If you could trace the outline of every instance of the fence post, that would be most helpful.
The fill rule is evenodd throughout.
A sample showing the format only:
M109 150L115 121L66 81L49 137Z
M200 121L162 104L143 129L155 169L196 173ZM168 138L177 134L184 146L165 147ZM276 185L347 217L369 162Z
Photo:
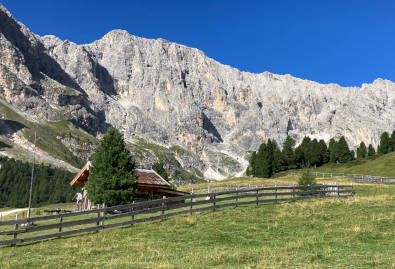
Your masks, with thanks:
M133 222L131 224L133 227L135 215L134 214L134 205L135 201L132 202L131 213L131 219L132 217L131 221Z
M104 202L102 206L103 210L101 213L102 217L102 221L101 224L103 230L104 228L105 215L106 211L106 204L105 206Z
M238 187L236 187L236 207L238 207L238 200L239 196Z
M62 231L63 216L60 216L59 224L60 224L58 232L61 233Z
M295 184L293 184L292 189L292 196L294 202L295 200Z
M275 184L275 201L277 204L278 200L277 202L278 197L277 193L278 191L277 184Z
M216 191L214 191L213 194L213 211L215 211L216 207Z
M100 204L97 205L97 209L99 209L99 211L97 213L97 217L98 219L96 225L97 223L97 227L101 226L100 225L100 219L99 221L100 217ZM95 231L98 232L98 230Z
M193 191L191 197L190 203L191 201L190 208L190 215L192 215L193 204L194 200L193 195Z
M15 231L13 235L13 238L16 239L17 239L17 232L16 231L18 230L18 226L19 226L17 222L15 225ZM18 220L19 216L20 215L16 214L16 220ZM14 246L17 244L15 243L13 244L11 245Z
M166 196L163 196L162 199L162 209L161 214L162 218L161 216L161 221L165 220L164 219L164 215L165 209L164 205L165 205L164 199L165 201Z
M259 195L258 197L259 193L259 191L257 188L256 193L256 205L258 205L259 201Z

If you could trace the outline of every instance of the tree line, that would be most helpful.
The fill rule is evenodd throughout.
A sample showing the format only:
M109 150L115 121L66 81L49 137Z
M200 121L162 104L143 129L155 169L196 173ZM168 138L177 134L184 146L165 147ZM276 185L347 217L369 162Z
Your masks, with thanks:
M32 203L33 207L47 204L71 202L76 190L70 187L69 183L74 176L74 174L65 170L44 165L39 164L35 166L34 175L34 179L32 197ZM6 157L0 157L0 206L5 207L24 207L28 206L30 184L32 165L28 163Z
M384 154L395 151L395 130L390 136L388 132L382 133L379 145L376 152L375 148L370 144L368 146L362 141L355 151L350 149L343 135L337 140L333 138L330 139L328 145L322 140L312 139L308 136L304 137L300 145L295 148L296 141L289 136L285 139L282 150L275 140L269 139L266 143L262 143L257 151L252 151L249 161L249 165L246 172L248 176L262 177L267 178L278 172L292 169L313 167L317 167L327 163L346 163L356 159L361 159L374 156Z

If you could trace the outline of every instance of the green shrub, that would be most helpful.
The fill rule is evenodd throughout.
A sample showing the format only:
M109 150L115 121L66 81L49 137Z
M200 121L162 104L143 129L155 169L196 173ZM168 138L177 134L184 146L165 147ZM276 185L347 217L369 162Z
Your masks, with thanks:
M306 172L305 170L299 179L298 182L299 187L300 186L304 186L304 187L299 189L300 192L306 192L310 190L308 189L312 190L307 186L312 185L316 185L316 179L315 177L310 171L306 170ZM309 194L300 194L300 196L304 196L313 195L312 193L307 193Z
M298 185L301 186L315 185L316 184L316 180L315 176L309 171L308 170L304 171L298 181Z

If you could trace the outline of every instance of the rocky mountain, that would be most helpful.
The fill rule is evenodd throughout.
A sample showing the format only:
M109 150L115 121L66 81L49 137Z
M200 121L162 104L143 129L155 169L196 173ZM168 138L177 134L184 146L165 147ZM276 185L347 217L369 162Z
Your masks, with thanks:
M395 84L387 80L378 79L371 84L364 84L360 87L342 87L336 84L322 84L285 75L278 75L267 72L259 74L243 72L207 57L202 51L160 39L147 39L134 36L123 30L113 30L100 39L90 44L78 45L70 41L63 41L54 36L38 36L13 18L4 6L0 6L0 117L2 117L0 140L11 147L3 149L3 153L16 154L16 148L23 150L31 147L33 130L41 129L41 141L38 145L44 156L76 166L89 156L97 143L97 137L101 136L109 126L114 126L123 132L132 151L143 166L149 166L156 160L164 160L171 171L177 171L185 177L223 178L230 175L242 174L247 164L244 157L247 151L256 150L260 143L269 138L274 138L281 144L288 134L299 141L306 135L327 140L331 137L344 135L352 147L361 142L377 144L380 133L395 130Z

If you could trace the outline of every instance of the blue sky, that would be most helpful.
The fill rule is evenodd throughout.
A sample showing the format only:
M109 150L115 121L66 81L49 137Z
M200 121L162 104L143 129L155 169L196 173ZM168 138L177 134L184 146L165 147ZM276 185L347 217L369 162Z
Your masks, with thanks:
M36 1L14 0L1 0L15 17L39 35L51 34L80 44L89 43L100 38L111 29L124 29L134 35L150 38L162 38L202 50L209 56L222 63L230 65L245 71L257 73L267 71L279 74L286 74L323 83L337 83L344 86L359 86L363 83L369 83L379 77L395 81L395 1L336 0L328 1L321 0L309 1L298 0L290 1L232 1L204 1L165 1L77 0L58 1L40 0Z

